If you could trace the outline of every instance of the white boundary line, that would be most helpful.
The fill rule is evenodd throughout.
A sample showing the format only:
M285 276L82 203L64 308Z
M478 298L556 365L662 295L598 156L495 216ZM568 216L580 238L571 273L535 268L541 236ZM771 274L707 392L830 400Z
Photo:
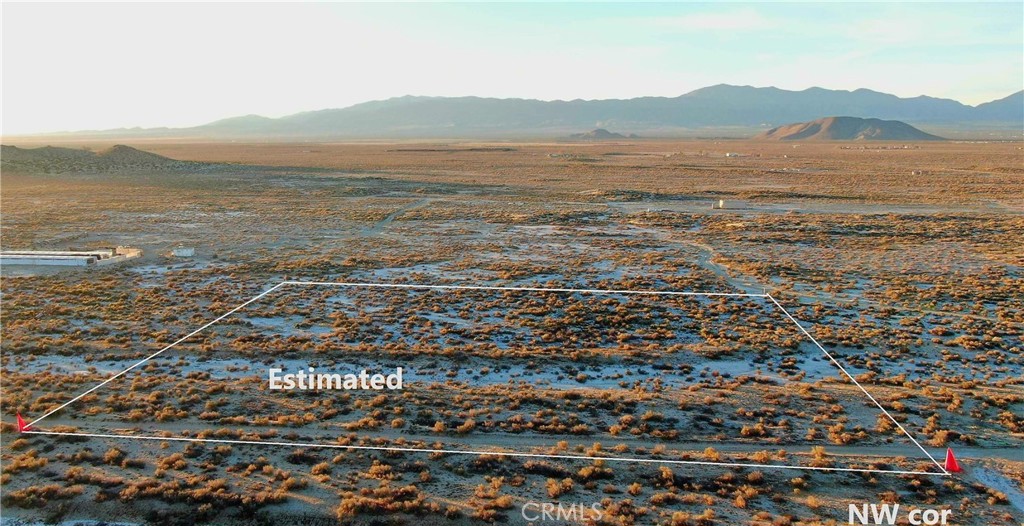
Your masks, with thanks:
M772 296L769 294L765 296L772 301L781 311L784 315L792 321L814 344L818 349L822 351L843 374L852 382L900 429L945 475L950 475L943 466L868 392L811 334Z
M165 440L278 446L376 450L384 451L487 455L516 457L575 459L598 459L615 461L786 469L846 472L933 475L950 475L920 443L872 396L842 366L774 297L768 294L672 291L593 289L443 285L306 281L286 281L280 282L184 336L30 422L27 427L32 426L132 370L208 328L281 287L286 285L352 287L369 287L403 289L516 291L531 292L568 292L598 294L733 297L750 297L767 298L790 320L939 468L940 472L815 467L762 464L650 459L619 457L594 457L579 455L563 455L488 451L364 446L266 441L226 440L179 437L164 437L27 430L23 432L32 434L151 440Z
M117 373L95 386L78 395L65 403L39 417L28 424L29 427L35 424L119 377L161 354L220 321L282 286L284 283L282 282L237 306L229 311L195 330L181 338L132 365L126 369Z
M752 297L768 297L768 294L704 292L666 291L638 290L592 289L557 288L513 287L483 286L449 285L399 284L375 283L343 282L297 281L285 281L280 284L315 286L338 286L392 288L419 289L464 290L515 291L540 292L572 292L596 294L664 295L689 296Z
M792 466L752 463L722 462L622 457L608 457L560 454L550 454L477 450L462 450L377 446L365 446L274 441L266 441L231 439L215 439L180 437L168 437L156 436L58 432L29 430L24 433L48 435L120 439L127 438L143 440L218 443L242 445L252 445L357 450L370 450L415 453L432 453L499 456L508 457L547 458L582 460L595 460L646 463L696 465L723 467L740 467L838 472L897 474L915 475L942 475L938 473L924 471L847 468L835 467Z

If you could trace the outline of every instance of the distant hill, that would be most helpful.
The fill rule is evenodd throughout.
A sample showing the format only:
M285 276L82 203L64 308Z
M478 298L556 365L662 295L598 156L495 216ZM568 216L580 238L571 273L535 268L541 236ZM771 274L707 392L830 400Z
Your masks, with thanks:
M794 140L837 140L841 141L856 140L917 141L945 140L942 138L922 131L901 121L874 119L866 119L854 117L828 117L807 122L795 123L777 127L760 134L755 138L762 139L787 141Z
M194 167L201 163L179 161L123 145L116 145L96 153L89 150L47 146L38 148L22 148L3 144L0 148L0 163L5 168L21 168L52 172L104 171L126 169L160 169Z
M1019 123L1024 122L1024 91L1020 91L1005 98L981 104L974 108L974 115L980 120L984 120L996 122L1003 121L1010 123Z
M569 136L571 139L584 140L597 140L620 139L628 139L639 138L636 134L623 135L623 134L612 132L602 128L598 128L587 132L573 134Z
M669 135L708 128L741 130L742 134L753 135L757 130L834 115L893 120L945 129L1004 130L1017 135L1024 126L1024 91L975 107L952 100L924 96L904 98L863 88L852 91L812 88L795 92L772 87L716 85L674 97L643 97L630 99L550 101L469 97L424 97L408 96L359 104L344 108L305 112L271 119L255 115L235 117L192 128L125 129L71 134L104 137L187 137L225 139L295 139L369 137L458 137L567 136L577 130L599 128L648 135Z

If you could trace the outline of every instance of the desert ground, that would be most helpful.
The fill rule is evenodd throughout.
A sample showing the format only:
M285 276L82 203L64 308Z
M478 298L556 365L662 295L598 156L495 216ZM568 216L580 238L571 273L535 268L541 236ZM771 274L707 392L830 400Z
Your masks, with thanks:
M1024 147L1018 142L782 142L707 140L284 143L266 144L141 141L130 146L183 162L92 166L58 156L36 161L3 161L1 203L3 249L57 250L131 245L145 255L115 265L80 268L4 266L2 284L2 524L88 520L133 524L527 524L523 503L599 504L601 511L561 522L618 525L846 524L848 504L884 502L952 510L953 525L1024 525ZM267 369L342 371L404 369L407 386L397 391L268 391ZM940 465L947 447L955 449L965 471L946 475ZM68 401L172 344L170 348L64 407ZM44 433L19 433L13 419L18 412ZM82 142L52 145L100 152L112 144ZM194 257L171 256L177 246L195 247ZM31 149L49 142L14 141Z

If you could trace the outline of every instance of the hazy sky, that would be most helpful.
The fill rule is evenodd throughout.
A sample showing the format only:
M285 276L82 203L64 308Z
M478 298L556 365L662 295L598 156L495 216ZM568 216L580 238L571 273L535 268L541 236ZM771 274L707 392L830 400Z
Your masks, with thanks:
M468 95L554 99L627 98L646 95L675 96L705 86L721 83L800 89L815 86L837 89L868 88L910 97L925 94L975 104L1002 97L1024 88L1024 2L996 4L854 3L580 4L11 4L2 4L2 121L4 134L142 126L191 126L230 116L254 113L273 117L408 94L451 96Z

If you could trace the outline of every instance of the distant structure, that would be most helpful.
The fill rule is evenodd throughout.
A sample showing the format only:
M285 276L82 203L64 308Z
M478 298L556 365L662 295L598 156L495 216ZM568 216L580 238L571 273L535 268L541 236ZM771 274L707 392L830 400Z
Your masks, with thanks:
M129 246L119 246L115 248L115 256L120 256L126 259L140 257L143 253L141 249Z
M110 264L141 256L141 249L124 246L119 246L115 248L80 251L6 251L0 252L0 265L33 265L56 266L82 266Z
M720 199L712 204L712 209L743 209L747 207L746 202L739 200L730 200Z
M739 157L743 156L739 153L733 152L727 152L725 155L725 157Z
M195 256L195 248L193 247L178 246L171 250L172 256L177 257L190 258Z

